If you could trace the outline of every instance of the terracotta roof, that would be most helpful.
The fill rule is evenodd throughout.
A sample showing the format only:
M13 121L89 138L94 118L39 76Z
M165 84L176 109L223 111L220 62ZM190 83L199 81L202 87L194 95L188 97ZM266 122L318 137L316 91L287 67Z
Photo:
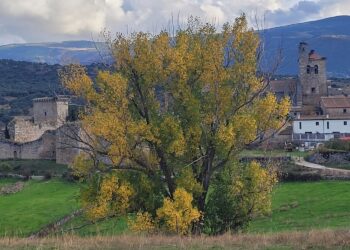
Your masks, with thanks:
M312 60L322 60L326 58L324 57L323 57L318 54L313 50L311 50L309 54L309 59Z
M350 98L345 96L333 96L329 97L321 97L321 105L325 107L326 108L350 108Z

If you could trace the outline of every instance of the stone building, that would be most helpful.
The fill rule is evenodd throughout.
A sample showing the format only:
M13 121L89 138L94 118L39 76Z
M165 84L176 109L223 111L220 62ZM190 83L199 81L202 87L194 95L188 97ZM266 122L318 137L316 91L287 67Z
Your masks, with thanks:
M320 105L321 97L328 96L328 86L326 74L326 58L319 55L314 50L310 50L307 43L301 42L298 47L298 65L299 71L297 80L292 78L271 81L270 86L270 91L274 92L277 97L288 96L292 103L292 115L296 116L299 115L318 115L322 113Z
M327 89L328 91L326 72L326 58L319 55L313 50L310 51L307 43L301 42L299 45L299 57L298 61L299 67L299 82L301 86L301 91L302 95L301 99L302 107L302 114L307 115L321 114L320 105L321 97L328 95Z
M327 96L321 97L320 105L321 111L322 109L322 114L330 116L339 116L350 117L350 99L348 96L344 96L340 95L341 96Z
M76 155L79 154L81 148L78 142L74 140L72 134L80 131L76 123L67 122L69 102L69 98L61 95L56 97L46 97L33 99L33 116L24 116L14 117L12 121L7 125L7 129L9 138L2 138L0 141L0 159L47 159L54 160L58 163L65 164L71 163Z

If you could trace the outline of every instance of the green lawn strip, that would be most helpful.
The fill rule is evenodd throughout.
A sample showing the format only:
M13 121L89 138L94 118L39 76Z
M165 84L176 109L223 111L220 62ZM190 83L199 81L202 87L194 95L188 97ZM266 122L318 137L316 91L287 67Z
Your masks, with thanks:
M301 157L305 157L311 153L309 152L304 152L294 151L290 152L283 150L262 150L256 149L258 150L243 150L240 154L241 157L283 157L290 156Z
M323 165L327 167L334 168L343 169L350 170L350 163L323 163L320 165Z
M295 230L304 230L322 228L350 228L350 181L322 181L320 182L298 183L284 183L279 185L274 192L272 203L272 214L268 217L256 219L249 227L249 232L271 232Z
M78 187L76 184L64 182L57 179L54 179L49 181L27 181L24 190L18 193L6 196L0 196L0 236L8 235L13 236L26 236L38 230L44 226L57 220L70 213L79 207L76 198L77 193L78 195Z
M81 236L90 236L101 235L105 236L116 235L124 234L129 232L127 225L127 217L112 218L92 224L87 225L90 222L88 222L83 216L79 216L64 225L63 232L68 233L72 233ZM86 226L81 227L82 225L86 225ZM82 228L76 228L80 227Z

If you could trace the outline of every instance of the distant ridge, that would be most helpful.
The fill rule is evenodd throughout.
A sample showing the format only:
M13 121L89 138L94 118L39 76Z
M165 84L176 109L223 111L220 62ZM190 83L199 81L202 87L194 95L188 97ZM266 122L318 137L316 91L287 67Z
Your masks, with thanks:
M327 57L327 69L329 77L339 77L350 78L350 16L337 16L319 20L289 25L263 30L260 34L265 43L265 64L269 65L276 57L276 51L282 50L283 59L277 73L283 75L297 75L297 47L300 41L304 41L310 44L310 48L314 49L321 55ZM99 63L109 59L103 43L97 43L90 41L64 41L64 42L20 44L15 44L0 46L0 59L10 59L18 61L40 62L51 64L65 64L73 62L79 62L86 65L95 62ZM103 55L96 50L97 46Z
M81 40L79 41L67 41L59 42L37 43L12 44L0 46L0 59L7 59L19 61L23 61L53 64L60 64L62 65L74 62L78 62L85 65L102 61L101 55L105 54L105 47L104 43Z
M315 49L319 54L327 58L327 72L329 77L339 77L350 78L350 50L350 16L337 16L319 20L295 24L268 29L261 32L261 36L265 42L266 56L267 61L271 60L276 57L276 53L281 47L282 51L283 61L277 73L284 75L297 75L297 45L302 41L309 43L311 49Z

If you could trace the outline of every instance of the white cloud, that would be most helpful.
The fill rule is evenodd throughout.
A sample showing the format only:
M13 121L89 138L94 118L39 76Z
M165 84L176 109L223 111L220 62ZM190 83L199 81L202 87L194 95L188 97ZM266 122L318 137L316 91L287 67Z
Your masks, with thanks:
M104 28L113 32L122 32L140 30L156 32L163 28L167 28L172 18L175 24L184 22L189 15L199 16L205 21L221 23L232 20L242 12L246 12L248 16L256 13L260 16L267 12L267 22L269 26L292 23L335 15L350 14L350 0L227 0L108 0L0 0L0 43L23 42L57 41L75 39L90 39L92 34L95 38Z

